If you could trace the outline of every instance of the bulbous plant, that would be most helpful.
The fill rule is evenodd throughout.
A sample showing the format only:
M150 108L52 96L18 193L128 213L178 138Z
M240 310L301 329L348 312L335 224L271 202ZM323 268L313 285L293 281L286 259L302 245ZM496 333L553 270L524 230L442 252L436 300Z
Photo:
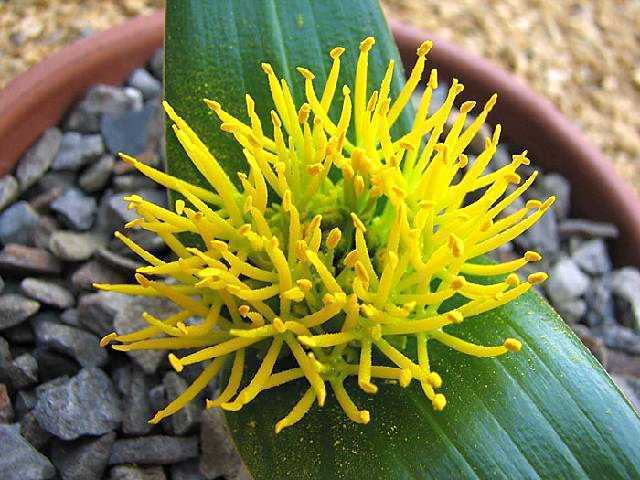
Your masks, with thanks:
M181 309L165 319L144 314L148 327L127 335L108 334L101 343L122 351L144 349L195 350L183 355L169 353L169 361L178 373L190 365L203 364L202 372L184 392L151 420L153 424L176 412L195 397L226 364L231 364L227 384L206 406L237 411L265 390L296 381L309 385L288 414L274 426L277 433L301 420L314 403L324 406L328 385L347 416L356 423L369 423L370 411L358 409L343 382L352 375L363 392L376 394L380 380L405 386L417 381L437 412L445 408L441 376L430 368L428 344L432 340L474 357L493 357L520 350L523 344L513 337L496 346L479 346L446 332L446 327L510 302L547 278L542 271L520 279L518 269L542 257L531 250L518 259L496 264L478 264L474 259L512 240L533 225L551 206L555 198L528 201L523 208L507 210L534 182L536 173L523 180L517 168L529 164L526 151L513 157L511 164L487 171L498 144L500 125L485 142L484 151L471 162L464 152L480 130L497 99L493 95L470 123L466 121L476 102L464 102L446 135L445 125L463 85L454 80L443 104L429 114L429 107L438 77L432 69L409 131L391 132L422 78L431 42L425 42L417 49L417 62L397 98L390 95L394 64L391 60L379 88L367 94L369 52L376 42L370 36L361 42L353 85L338 85L344 48L336 47L329 53L332 63L324 85L317 85L313 72L305 68L296 69L304 79L305 103L295 104L288 81L279 78L270 64L262 63L272 97L271 125L265 125L256 113L253 97L246 95L247 124L230 114L217 101L204 101L221 122L220 128L241 144L249 173L239 173L239 189L214 156L184 120L165 102L165 108L179 142L209 185L205 189L152 168L125 154L122 158L145 175L181 195L168 209L134 195L125 198L140 217L125 226L155 232L175 254L175 260L161 260L119 232L115 235L150 265L138 269L134 285L96 285L98 289L136 295L166 297ZM258 370L248 377L244 369L248 349L256 349L261 359ZM447 307L446 302L456 295L467 300L458 308ZM501 276L503 280L480 284L471 278ZM408 342L416 344L417 359L404 352ZM190 233L197 240L186 243L181 234Z

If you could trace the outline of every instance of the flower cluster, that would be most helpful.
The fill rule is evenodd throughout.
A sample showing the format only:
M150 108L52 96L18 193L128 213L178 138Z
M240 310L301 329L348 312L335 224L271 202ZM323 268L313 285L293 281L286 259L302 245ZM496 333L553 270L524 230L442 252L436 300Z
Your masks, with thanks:
M164 262L119 232L115 235L150 265L138 269L134 285L95 285L102 290L168 298L180 308L179 313L162 319L144 314L148 327L126 335L108 334L100 343L123 351L143 349L193 350L182 357L170 352L169 361L178 373L191 364L203 364L203 371L184 392L151 420L153 424L181 409L199 393L227 362L230 366L227 384L207 406L236 411L264 391L292 381L305 381L309 387L287 415L275 425L276 432L299 421L314 403L324 406L328 385L350 420L367 424L371 414L356 407L344 385L345 378L354 375L360 388L371 395L377 393L376 379L394 380L403 388L416 380L437 411L445 407L441 376L430 368L427 343L431 340L476 357L492 357L521 350L521 342L510 337L498 346L478 346L447 333L445 327L506 304L547 278L542 271L521 279L516 272L527 263L541 260L537 252L527 252L522 258L490 266L472 260L512 240L533 225L555 200L532 201L510 214L504 212L534 182L535 174L523 181L517 172L519 166L530 164L525 153L513 157L512 163L487 173L487 167L497 147L500 127L485 142L484 151L470 162L464 152L481 127L497 99L493 95L471 122L466 120L476 103L465 101L447 134L442 131L463 85L454 80L443 105L429 115L429 104L438 79L432 70L410 130L394 138L392 130L420 82L431 42L419 46L417 62L397 99L389 96L394 65L392 60L377 91L367 92L368 57L375 40L370 37L361 42L353 91L345 84L337 95L343 47L331 50L332 67L320 92L309 69L297 68L304 79L306 102L295 106L288 83L278 78L269 64L263 64L274 105L270 127L262 124L251 97L246 95L247 124L227 112L216 101L204 101L220 120L222 130L234 136L246 156L247 173L239 172L237 185L183 119L165 102L177 138L210 187L203 189L125 156L121 157L151 179L180 195L169 210L133 195L125 198L140 217L126 225L158 234L178 259ZM260 359L258 370L249 374L245 369L249 347L255 348ZM459 308L447 309L443 304L456 294L469 300ZM196 246L184 245L180 235L186 231L199 237ZM487 284L476 283L469 278L497 276L505 280ZM417 359L403 353L408 339L417 345ZM329 113L336 100L343 105L337 117Z

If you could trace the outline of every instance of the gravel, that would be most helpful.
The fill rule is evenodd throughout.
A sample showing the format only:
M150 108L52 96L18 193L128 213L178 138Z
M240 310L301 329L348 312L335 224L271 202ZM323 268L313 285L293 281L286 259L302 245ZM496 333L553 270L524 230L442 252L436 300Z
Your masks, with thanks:
M16 170L16 177L19 183L21 190L26 190L40 180L50 167L60 148L63 136L60 130L56 127L52 127L44 132L38 140L27 151L19 161Z
M48 252L40 248L33 248L24 246L17 244L8 244L0 253L0 273L4 274L7 273L20 275L39 274L57 274L61 272L61 264L59 260Z
M128 82L130 86L139 90L142 94L145 100L158 97L162 92L162 83L154 77L151 73L144 69L139 68L134 70L129 78Z
M73 442L56 442L52 448L51 453L51 459L64 480L100 480L106 468L113 444L117 435L112 432L95 439L84 439Z
M70 261L83 261L89 259L95 251L104 246L106 240L101 235L93 233L80 233L72 231L66 231L60 230L51 234L49 241L49 248L53 254L61 260Z
M27 298L19 294L8 293L0 295L0 330L15 326L23 322L36 313L37 313L40 308L40 304L36 301Z
M99 346L99 338L96 336L79 328L48 321L41 321L36 323L34 330L36 338L37 345L65 354L73 358L83 367L97 367L105 365L108 360L108 356L107 351Z
M130 465L119 465L111 468L110 480L165 480L166 476L162 467L158 466L148 467L141 467Z
M101 435L115 430L121 422L122 416L121 401L110 378L99 368L87 368L81 370L76 376L70 379L61 381L55 380L39 387L37 393L37 402L34 412L39 423L46 431L63 440L74 440L84 435Z
M143 464L153 464L160 465L176 463L189 459L194 458L198 456L198 441L197 437L179 437L159 435L153 435L151 436L139 437L127 439L119 439L114 443L109 461L109 464L124 464L128 463Z
M3 480L40 480L53 478L55 474L55 468L47 458L39 452L20 435L20 429L18 424L10 424L4 425L0 424L0 470Z
M77 132L68 132L63 135L59 150L51 166L52 170L65 170L76 171L90 162L100 157L105 152L103 140L99 134L89 134L85 135Z
M82 189L88 192L93 193L98 192L108 184L112 174L115 161L113 155L103 155L100 159L89 166L79 178L78 182Z
M26 245L33 245L34 232L40 221L39 216L27 201L19 201L9 207L0 214L0 241L5 245L11 243Z
M61 309L69 308L74 305L75 299L70 291L58 283L36 278L29 277L22 280L20 287L23 293L27 296L43 304L49 305Z
M72 229L82 231L89 230L94 222L97 206L96 200L92 197L85 195L80 189L74 188L70 188L62 195L53 201L50 206L50 209L58 214L58 216L66 226Z
M11 175L6 175L0 179L0 211L2 211L16 199L19 193L18 183L15 177Z
M24 353L14 359L8 367L7 372L13 388L18 390L30 387L34 385L38 382L38 364L36 359L29 353Z

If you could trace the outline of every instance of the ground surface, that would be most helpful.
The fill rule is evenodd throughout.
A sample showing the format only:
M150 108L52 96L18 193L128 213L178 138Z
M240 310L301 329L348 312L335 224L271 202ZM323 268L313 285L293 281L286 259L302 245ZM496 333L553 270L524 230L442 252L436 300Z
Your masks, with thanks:
M640 117L635 108L640 102L640 2L633 0L508 0L443 2L432 0L383 0L388 13L453 41L492 60L515 73L535 89L549 98L587 133L588 137L612 159L618 171L640 189ZM79 37L121 22L125 17L147 13L163 4L163 0L0 0L0 89L11 79L62 46Z

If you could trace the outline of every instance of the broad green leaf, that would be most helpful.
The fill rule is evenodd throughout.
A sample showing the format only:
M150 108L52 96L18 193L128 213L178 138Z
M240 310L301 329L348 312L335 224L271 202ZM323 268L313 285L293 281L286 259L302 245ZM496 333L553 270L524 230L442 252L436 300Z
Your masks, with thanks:
M523 340L523 351L496 359L476 359L433 345L429 352L435 369L441 373L448 404L443 412L434 412L418 388L383 384L376 396L363 395L352 383L350 391L358 405L371 411L373 419L366 427L349 422L330 395L324 409L314 408L299 424L276 435L273 430L274 423L285 415L300 396L303 382L264 393L238 413L226 415L242 457L256 479L320 479L353 478L385 479L426 478L640 478L640 420L608 376L552 309L535 294L528 294L513 303L455 326L460 336L482 344L498 344L509 335ZM260 63L266 61L294 85L294 95L300 105L303 97L296 65L312 69L322 83L329 63L327 52L334 46L345 46L343 82L351 85L358 43L369 34L377 38L371 61L371 84L381 81L387 58L399 59L379 6L374 0L275 1L227 0L169 0L167 6L166 98L199 134L232 176L245 168L243 157L230 135L218 131L219 124L200 101L204 97L218 100L230 112L244 119L244 93L251 93L266 126L271 103ZM168 170L191 181L198 178L170 132L167 136ZM407 129L409 117L398 123ZM397 75L394 91L401 86Z

